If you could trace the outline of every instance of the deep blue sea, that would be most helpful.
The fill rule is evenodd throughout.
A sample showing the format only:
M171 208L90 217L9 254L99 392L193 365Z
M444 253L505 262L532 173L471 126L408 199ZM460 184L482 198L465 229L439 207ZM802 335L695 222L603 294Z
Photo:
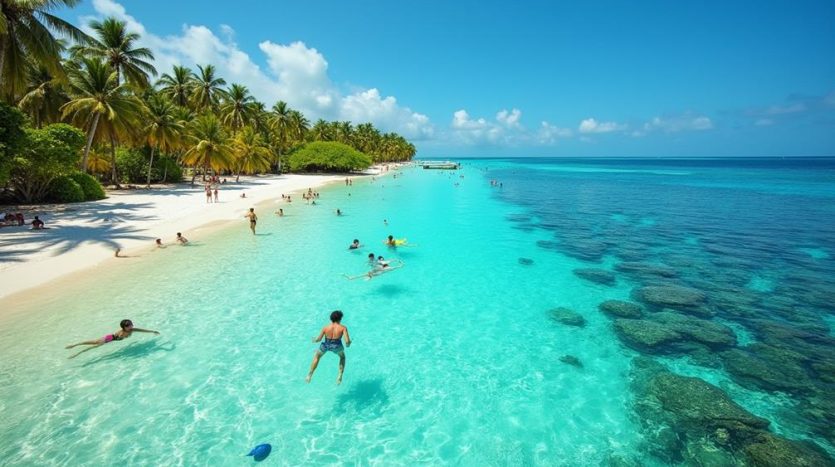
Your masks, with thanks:
M444 465L479 466L832 465L835 454L835 159L584 159L463 159L457 172L406 168L388 176L324 188L317 206L278 200L259 206L259 236L251 235L245 222L213 233L186 232L194 245L157 251L113 268L87 271L71 288L42 288L26 307L0 317L0 465L242 465L254 462L244 455L256 444L271 443L274 450L264 465ZM342 385L335 385L337 357L325 355L310 385L304 382L315 347L311 340L334 308L342 309L353 339ZM160 336L136 334L69 359L65 344L113 332L122 318L162 332ZM404 267L369 280L344 278L366 272L369 252L403 261ZM381 243L388 234L407 242L393 250ZM354 237L365 245L359 252L346 249ZM281 206L285 217L270 214Z

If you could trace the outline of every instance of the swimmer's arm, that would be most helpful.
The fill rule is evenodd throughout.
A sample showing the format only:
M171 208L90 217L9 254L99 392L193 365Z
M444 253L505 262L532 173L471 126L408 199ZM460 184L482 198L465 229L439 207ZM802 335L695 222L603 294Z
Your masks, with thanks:
M157 331L153 330L148 330L134 327L133 330L134 331L138 332L153 333L158 335L161 334Z
M325 328L323 327L318 336L318 337L313 339L312 341L313 343L317 343L321 341L325 334Z
M345 336L346 340L346 346L349 347L350 347L352 341L351 340L347 327L343 326Z

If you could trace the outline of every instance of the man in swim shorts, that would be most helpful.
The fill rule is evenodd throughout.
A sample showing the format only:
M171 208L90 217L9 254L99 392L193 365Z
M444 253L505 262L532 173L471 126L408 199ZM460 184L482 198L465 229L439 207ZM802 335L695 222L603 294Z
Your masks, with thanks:
M330 315L331 323L323 327L318 337L313 339L313 343L317 343L324 340L314 354L309 373L306 378L307 384L311 381L313 374L317 367L320 359L325 353L330 352L336 353L339 357L339 367L337 379L337 384L341 384L346 359L342 342L342 336L345 335L345 347L350 347L351 341L347 328L341 324L343 313L339 310L335 310Z
M245 217L249 219L250 223L250 228L254 236L255 234L255 230L257 222L257 216L254 212L254 208L250 208L249 212L243 217Z
M70 349L82 345L87 345L91 346L68 358L73 358L84 352L113 341L119 341L127 338L131 336L132 332L138 332L153 333L159 335L159 332L154 330L148 330L135 327L130 319L125 319L120 322L120 329L112 334L108 334L99 339L84 341L74 344L66 346L65 349Z

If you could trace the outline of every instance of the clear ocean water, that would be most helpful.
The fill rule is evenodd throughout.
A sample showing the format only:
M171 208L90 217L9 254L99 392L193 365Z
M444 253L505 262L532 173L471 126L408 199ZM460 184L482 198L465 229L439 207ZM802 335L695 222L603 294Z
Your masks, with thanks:
M92 269L69 291L42 291L27 307L0 318L0 465L246 465L254 462L245 454L258 443L272 443L268 465L608 465L615 459L630 459L649 466L666 464L647 449L631 386L631 367L640 352L624 345L597 306L606 299L630 300L647 279L617 272L619 262L640 261L676 269L676 283L699 288L710 298L732 286L750 298L747 319L723 311L717 300L712 320L729 325L741 346L762 340L749 313L812 333L826 349L834 344L835 300L835 159L652 160L466 159L458 172L406 169L399 175L324 188L317 206L279 201L259 208L258 236L251 235L245 222L213 233L186 232L193 245L150 252L115 269ZM703 379L723 389L738 405L771 422L771 430L788 438L812 440L833 456L835 448L812 419L797 416L805 395L741 384L724 369L676 353L649 356L677 373ZM309 386L304 381L315 346L311 342L333 309L342 309L352 338L343 385L335 385L338 357L326 354ZM130 339L101 346L70 360L64 345L114 332L122 318L131 318L137 326L160 330L161 336L135 333ZM404 260L405 267L371 280L346 280L342 275L363 273L368 252ZM614 271L615 286L595 284L573 274L578 267ZM561 306L585 317L585 328L554 322L549 311ZM389 233L412 244L392 251L381 244ZM566 354L579 358L582 369L559 360ZM359 252L346 250L353 237L365 244ZM768 304L792 302L793 314ZM280 219L270 213L281 206L287 214Z

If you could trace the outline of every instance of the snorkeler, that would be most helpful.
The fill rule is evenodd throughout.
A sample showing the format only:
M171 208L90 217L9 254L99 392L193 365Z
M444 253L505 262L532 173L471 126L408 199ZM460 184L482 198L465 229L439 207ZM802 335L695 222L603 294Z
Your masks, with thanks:
M83 345L87 345L91 346L69 357L70 358L74 358L82 353L109 342L122 340L131 336L132 332L142 332L151 333L159 335L159 332L154 330L148 330L134 327L132 321L128 319L125 319L120 322L120 327L121 329L111 334L107 334L101 338L94 340L84 341L74 344L66 346L65 349L71 349L77 346Z
M325 353L330 352L336 353L339 357L339 367L337 379L337 384L341 384L346 359L342 342L342 336L345 335L345 347L350 347L351 343L351 339L347 327L341 324L343 313L339 310L335 310L330 315L331 323L323 327L319 335L311 341L316 344L324 339L314 354L313 360L305 382L310 383L312 376L318 365L320 359Z

